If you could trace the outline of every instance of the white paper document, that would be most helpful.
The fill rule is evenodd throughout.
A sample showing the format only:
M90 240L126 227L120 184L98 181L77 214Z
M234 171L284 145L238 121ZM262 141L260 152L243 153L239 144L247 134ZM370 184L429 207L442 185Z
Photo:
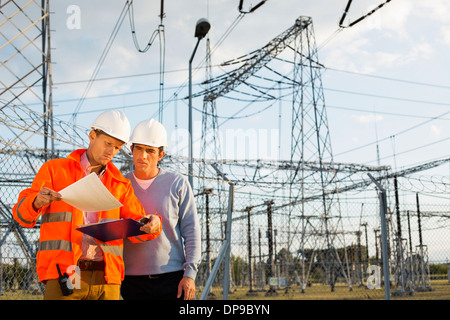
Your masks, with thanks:
M104 211L113 209L123 206L109 191L103 184L95 173L92 173L58 192L62 195L62 201L77 208L82 211L88 212L93 211Z

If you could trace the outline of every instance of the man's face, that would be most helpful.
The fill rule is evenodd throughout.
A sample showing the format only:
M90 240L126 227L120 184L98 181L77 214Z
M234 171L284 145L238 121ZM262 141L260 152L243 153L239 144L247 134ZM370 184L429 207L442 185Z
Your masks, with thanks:
M156 169L159 161L161 160L165 153L162 151L160 152L159 148L144 145L140 144L133 144L132 153L133 151L133 161L136 171L149 172Z
M119 152L121 148L124 143L119 140L104 134L100 134L92 130L89 135L90 143L88 150L89 159L91 166L100 165L104 166Z

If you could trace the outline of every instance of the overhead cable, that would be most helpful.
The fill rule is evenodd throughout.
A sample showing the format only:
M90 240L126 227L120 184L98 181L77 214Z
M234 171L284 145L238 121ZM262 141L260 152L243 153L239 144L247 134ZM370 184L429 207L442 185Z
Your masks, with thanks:
M84 101L88 94L101 68L102 64L103 64L116 37L126 15L129 9L129 1L127 1L124 6L115 25L106 45L104 49L88 83L73 113L72 122L74 122L77 115L84 102Z
M240 0L238 8L239 12L245 14L251 13L255 11L264 4L268 0L263 0L259 2L256 6L252 7L251 7L249 11L243 11L243 4L244 0Z
M362 16L354 21L349 23L347 26L344 26L343 23L347 15L353 0L349 0L347 4L343 14L339 22L339 27L342 28L348 28L353 26L365 19L380 9L392 0L387 0L379 5L369 12L363 16Z

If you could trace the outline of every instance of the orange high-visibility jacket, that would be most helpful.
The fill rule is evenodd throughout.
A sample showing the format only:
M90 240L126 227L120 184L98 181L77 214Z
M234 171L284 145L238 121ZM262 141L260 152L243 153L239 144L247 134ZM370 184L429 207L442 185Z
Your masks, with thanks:
M82 253L81 248L82 233L75 229L83 224L83 212L62 201L54 201L35 212L32 205L37 194L42 187L47 187L57 192L79 180L83 177L83 170L80 163L80 157L86 150L81 148L71 153L67 158L50 160L43 164L33 181L31 187L20 192L17 202L13 208L14 219L23 227L34 227L40 215L41 217L39 248L37 255L37 273L40 281L58 278L57 263L63 274L69 266L76 265ZM105 219L115 219L130 218L138 220L144 216L145 212L142 206L136 197L130 183L110 161L102 180L105 186L124 206L111 210L99 212L98 216L99 222ZM104 254L105 268L105 281L110 284L120 284L124 276L123 249L122 239L106 242L97 241ZM152 240L161 234L161 228L158 233L144 235L130 239L134 242Z

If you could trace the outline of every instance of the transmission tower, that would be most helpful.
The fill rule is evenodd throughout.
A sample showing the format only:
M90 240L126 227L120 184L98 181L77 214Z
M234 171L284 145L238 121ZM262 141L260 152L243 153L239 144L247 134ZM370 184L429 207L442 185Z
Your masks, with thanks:
M215 99L211 100L203 99L202 120L202 124L201 145L200 156L202 165L199 171L202 178L205 178L205 161L210 160L217 162L221 157L221 149L219 131L217 119L216 101ZM206 83L207 87L211 87L210 82L212 78L211 68L211 60L210 39L207 37L206 46Z
M247 80L288 48L294 53L293 64L294 68L291 81L292 89L291 138L289 166L291 170L284 171L289 193L288 224L296 225L302 231L294 230L287 240L289 252L304 252L308 247L316 252L322 265L320 266L327 275L328 281L333 292L336 278L344 269L335 249L336 241L344 241L339 234L340 215L337 211L336 170L331 169L333 160L321 76L322 65L318 61L318 56L313 27L312 18L303 16L298 18L292 26L277 36L262 48L242 57L227 62L222 65L241 63L240 67L215 80L220 80L219 84L208 88L195 96L203 95L205 104L210 103L232 91ZM302 217L302 224L298 224L298 216ZM299 231L302 235L300 245L298 235ZM311 163L317 164L314 168L309 167ZM305 284L307 279L302 279Z
M334 285L338 272L338 264L335 255L334 245L335 237L332 225L333 221L340 218L333 213L333 196L325 192L335 188L334 182L335 172L325 169L323 162L327 159L333 159L325 106L325 102L321 78L321 66L318 62L318 56L312 21L310 17L301 17L296 21L305 27L296 39L294 50L295 54L294 61L294 82L298 85L294 88L292 114L291 139L291 151L290 160L296 164L297 170L291 171L290 184L290 198L305 199L309 187L316 185L322 200L310 206L301 201L300 207L290 207L290 213L299 210L303 220L312 215L320 217L319 223L316 227L318 232L316 238L323 268L332 291L334 291ZM304 169L304 162L317 161L319 166L317 171L308 174ZM306 233L307 225L303 223L301 232ZM300 183L300 192L292 187Z
M208 179L208 167L210 167L210 162L216 163L216 167L222 172L222 165L218 163L221 158L221 149L219 131L217 117L216 100L203 100L202 117L202 125L201 140L199 166L198 170L200 179L198 179L197 189L197 203L201 225L205 226L202 230L202 239L205 256L201 259L204 263L205 279L210 275L212 263L212 241L215 241L211 234L211 225L223 225L223 215L220 213L226 210L226 195L226 191L222 183ZM205 75L207 87L210 87L210 81L212 76L210 37L206 38L206 71Z
M13 137L9 139L5 137L6 130L2 130L1 141L6 146L16 148L17 150L31 148L31 144L36 142L31 139L38 131L43 138L43 148L46 159L49 152L54 150L53 142L50 138L53 134L52 126L53 122L52 97L52 80L50 46L50 21L49 0L40 0L28 1L10 0L0 5L0 12L4 19L0 24L1 34L5 42L0 48L1 61L0 68L0 82L2 86L0 96L2 103L1 111L6 108L14 109L16 106L29 109L35 112L39 110L39 117L27 125L12 127L9 132ZM40 109L34 105L41 105Z
M0 34L3 39L0 49L0 98L1 102L0 113L0 165L1 169L0 178L1 197L0 202L0 267L3 263L3 259L11 259L9 252L13 253L13 258L22 257L29 266L32 271L35 266L34 260L36 256L39 229L23 230L13 219L11 210L18 193L24 186L29 184L41 163L54 155L53 132L52 89L52 74L50 48L50 19L49 0L12 0L0 2ZM9 246L7 239L16 239L16 246Z

